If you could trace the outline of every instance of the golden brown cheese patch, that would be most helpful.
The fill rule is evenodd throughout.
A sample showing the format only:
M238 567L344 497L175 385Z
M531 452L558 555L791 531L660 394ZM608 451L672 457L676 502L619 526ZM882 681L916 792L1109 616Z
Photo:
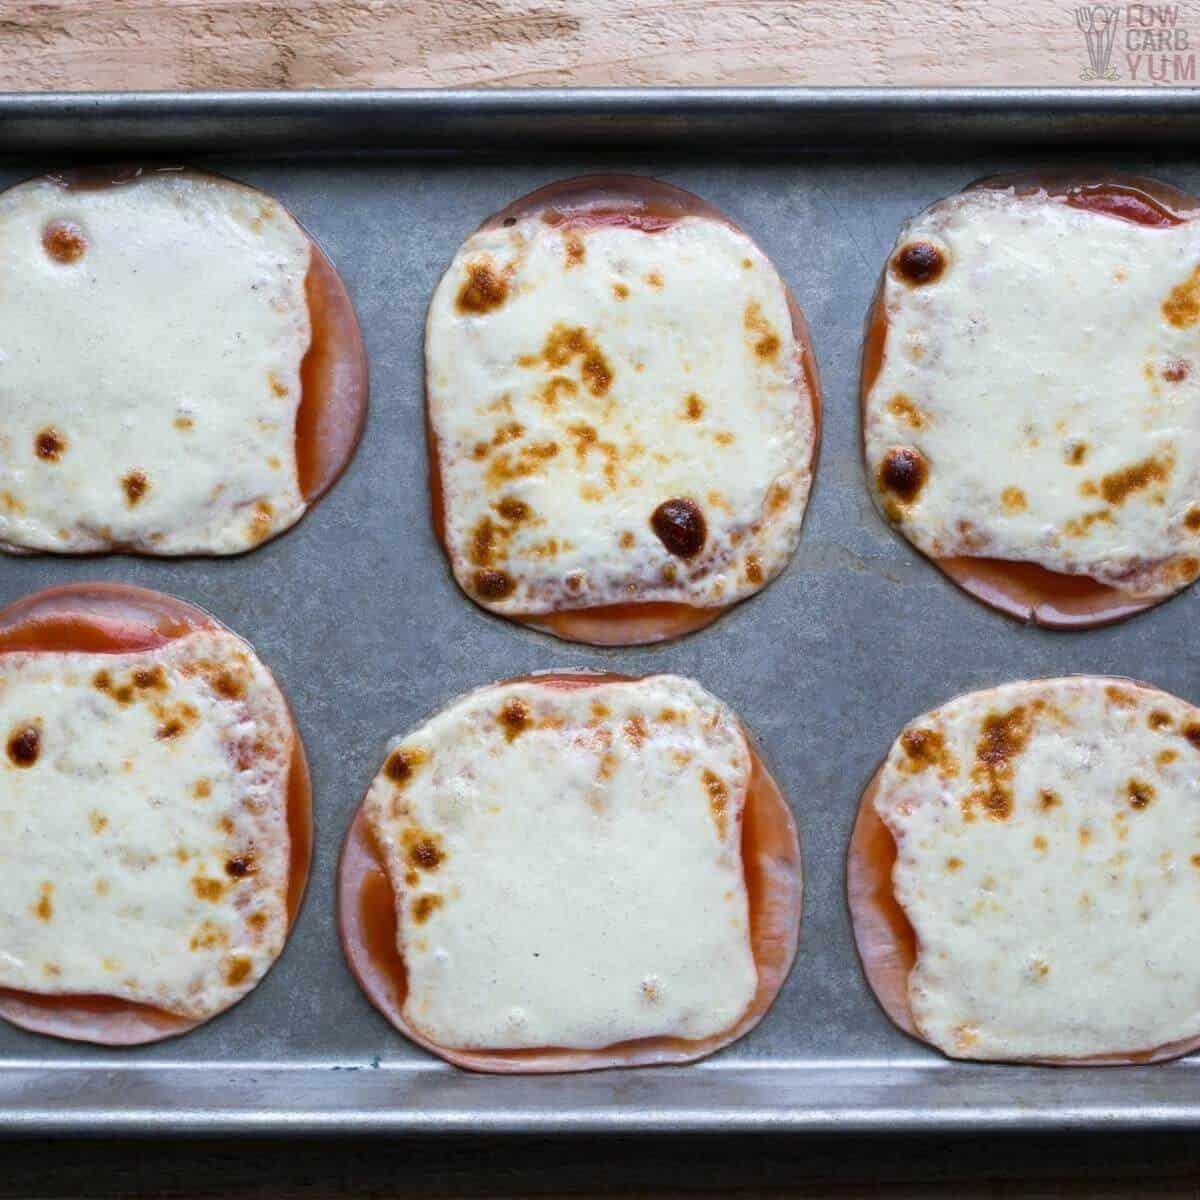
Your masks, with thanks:
M1169 458L1165 462L1155 457L1150 457L1118 471L1107 474L1100 481L1099 490L1106 502L1113 505L1122 505L1132 493L1146 489L1152 482L1166 482L1173 464Z
M907 729L901 736L900 744L906 758L897 765L903 773L917 774L933 766L947 776L957 771L958 761L946 746L944 736L940 731L926 728Z
M757 301L752 301L747 304L744 315L744 323L746 331L753 336L752 346L755 356L761 361L770 361L778 355L781 345L780 338L763 315L761 307Z
M139 470L134 470L122 478L121 485L125 493L127 502L131 508L142 500L150 486L149 481L144 473Z
M1178 328L1186 328L1195 324L1200 318L1200 266L1194 268L1187 280L1173 288L1162 306L1163 314L1169 323Z
M504 303L508 295L508 283L489 261L481 260L468 264L467 275L457 295L456 306L461 313L478 315L493 311Z
M57 220L49 223L43 231L42 244L48 256L55 262L66 265L79 261L87 250L87 239L81 227L76 223L64 220Z
M44 462L58 462L66 448L66 439L59 431L51 427L47 427L38 432L35 438L35 455Z
M984 719L976 749L976 763L972 770L972 779L984 786L967 797L968 806L980 805L990 819L1004 820L1011 814L1013 803L1013 782L1016 760L1028 742L1033 726L1030 710L1023 704L1005 713L990 713Z

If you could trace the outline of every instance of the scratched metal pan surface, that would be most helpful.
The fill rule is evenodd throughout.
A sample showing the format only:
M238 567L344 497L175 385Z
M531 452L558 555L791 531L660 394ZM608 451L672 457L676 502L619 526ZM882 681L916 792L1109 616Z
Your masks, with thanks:
M1093 162L1091 145L1113 134L1104 161L1200 192L1194 95L1096 97L1083 149L1070 150L1088 106L1048 97L1040 110L1014 95L1024 152L1014 158L1001 104L949 93L851 101L841 142L827 95L738 92L724 109L710 94L683 93L667 126L668 98L644 92L645 105L560 94L500 101L395 96L270 98L0 97L0 185L101 150L122 159L149 148L171 158L173 130L190 158L267 190L291 208L331 255L355 299L369 352L372 392L367 434L346 476L297 528L255 553L231 560L153 561L122 557L0 559L0 605L36 589L76 580L116 580L166 590L202 605L255 644L290 695L314 774L317 834L310 893L281 962L243 1004L183 1038L132 1051L60 1043L0 1025L0 1134L380 1133L720 1131L975 1132L1200 1127L1200 1063L1090 1070L954 1064L893 1029L861 980L844 901L844 853L860 792L902 723L957 693L1018 677L1093 671L1140 677L1200 703L1197 588L1125 624L1077 635L1020 626L972 601L884 526L868 501L860 466L856 389L862 318L900 221L974 178L1023 165ZM389 740L459 693L490 680L549 667L691 674L732 704L752 727L800 822L806 867L806 907L797 966L772 1011L749 1037L698 1066L539 1078L462 1074L407 1044L370 1006L345 968L334 927L333 878L341 836ZM482 613L455 586L430 529L422 396L422 327L429 294L460 240L497 207L551 179L601 169L648 173L694 191L732 215L773 258L810 320L826 396L824 444L803 538L793 563L777 582L703 632L655 649L599 650L565 644ZM972 144L917 159L890 137L878 145L861 121L868 102L895 128L973 127ZM824 130L817 153L734 154L781 123L780 116ZM582 149L546 153L525 118L541 104L560 140L574 111ZM438 116L456 154L414 154L404 129ZM475 157L519 127L527 132L520 150ZM346 146L378 152L356 158L323 156L340 134ZM1147 138L1130 136L1130 119L1140 115Z

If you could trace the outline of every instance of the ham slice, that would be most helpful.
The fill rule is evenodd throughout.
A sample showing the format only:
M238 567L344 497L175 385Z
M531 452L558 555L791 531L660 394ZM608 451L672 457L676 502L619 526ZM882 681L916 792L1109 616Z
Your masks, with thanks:
M796 827L789 808L750 740L752 767L742 826L742 860L749 905L751 943L758 984L750 1005L733 1027L715 1036L693 1040L665 1037L644 1038L598 1049L460 1050L439 1046L411 1026L403 1011L407 991L406 970L397 940L396 898L362 809L356 813L345 840L338 872L338 918L344 952L353 974L372 1003L403 1035L454 1065L475 1071L499 1073L556 1073L645 1065L686 1063L702 1058L742 1037L760 1022L784 983L796 953L802 904L801 861ZM547 673L523 678L548 687L577 689L628 679L615 674Z
M982 554L928 555L948 578L979 601L1019 620L1061 630L1093 628L1119 621L1161 603L1169 594L1141 599L1086 574L1063 573L1032 562L991 557ZM1148 228L1169 229L1191 219L1200 201L1161 181L1140 177L1047 169L986 178L969 186L966 191L1011 189L1016 197L1044 194L1065 200L1068 206ZM860 400L865 421L869 398L883 366L890 324L883 299L886 265L865 321L861 374Z
M634 230L653 237L672 229L681 221L695 218L713 222L746 236L726 215L698 197L660 181L626 175L596 175L554 182L519 199L486 220L478 232L501 231L523 222L539 221L554 237L578 235L573 245L582 264L589 235L604 229ZM701 603L688 599L663 599L649 583L631 578L621 598L584 604L572 595L569 584L554 606L537 605L537 611L519 611L511 606L499 609L506 616L564 639L599 645L647 644L678 637L708 625L736 602ZM809 472L814 467L820 436L821 394L808 326L789 289L784 289L794 343L796 366L809 409L810 442L805 453ZM427 369L428 436L434 529L462 583L471 574L458 560L461 549L446 535L446 449L433 412L433 365ZM507 573L491 571L495 581L473 588L464 582L468 594L488 608L506 598ZM755 559L746 578L761 585L768 577ZM547 542L535 551L539 559L557 552L557 543ZM476 306L480 312L500 305L481 293ZM427 332L427 346L436 331L435 316L439 311L435 300ZM604 444L606 426L601 424L587 436ZM572 530L559 522L553 532L569 542ZM620 546L632 549L631 534L625 532ZM619 364L627 388L630 364ZM625 284L616 284L622 298L631 295ZM697 479L693 486L701 493L708 481ZM701 394L706 381L698 376L694 384ZM502 281L496 280L493 291L499 298ZM609 559L620 557L623 552L615 547ZM575 387L568 378L563 387Z
M201 630L225 630L224 626L204 610L172 596L128 585L85 582L50 588L23 598L0 611L0 655L16 652L118 654L159 648L176 639ZM177 1036L203 1023L148 1005L106 995L43 994L0 987L0 1016L21 1028L62 1038L114 1046L137 1045ZM290 838L287 907L289 925L294 921L302 902L309 871L313 834L310 780L303 745L293 729L291 768L288 777L288 831Z

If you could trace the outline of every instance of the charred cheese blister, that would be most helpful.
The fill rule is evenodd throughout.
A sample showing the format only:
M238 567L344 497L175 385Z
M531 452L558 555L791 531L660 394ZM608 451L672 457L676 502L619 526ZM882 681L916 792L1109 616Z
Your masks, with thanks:
M914 721L894 743L876 784L874 806L896 843L893 891L917 937L917 959L908 979L908 1006L919 1034L951 1056L982 1059L1077 1059L1151 1053L1200 1035L1200 951L1193 933L1200 888L1200 710L1166 693L1120 680L1086 676L1016 683L958 698Z
M816 436L814 402L804 372L785 287L771 264L744 233L712 217L684 216L652 231L617 222L552 224L535 214L478 231L463 244L436 290L429 314L426 343L429 414L441 478L445 543L458 583L480 603L502 614L524 616L631 603L672 602L701 608L726 606L758 590L783 568L796 546L809 489Z
M6 652L0 660L0 986L38 994L103 995L144 1004L188 1018L204 1019L227 1007L255 986L282 950L288 926L289 853L288 784L294 737L285 701L266 669L243 641L225 631L197 631L156 649L130 653Z
M870 486L881 511L921 550L937 560L967 556L1037 564L1055 573L1088 576L1134 600L1160 599L1191 582L1200 571L1200 223L1187 215L1152 225L1088 209L1079 196L981 185L935 204L905 226L884 275L879 299L886 328L882 364L864 399L864 434Z
M256 191L209 175L163 171L106 187L71 186L53 177L32 180L0 194L0 543L11 549L75 552L128 548L148 554L238 553L291 526L306 509L298 480L295 422L302 393L300 367L312 334L305 287L310 258L310 240L279 203Z
M734 1028L754 1000L757 982L741 853L742 814L752 764L744 733L727 708L690 680L664 675L633 682L564 687L530 681L488 686L456 702L393 747L363 807L396 897L398 943L407 973L406 1022L435 1045L447 1048L602 1048L641 1038L703 1039Z

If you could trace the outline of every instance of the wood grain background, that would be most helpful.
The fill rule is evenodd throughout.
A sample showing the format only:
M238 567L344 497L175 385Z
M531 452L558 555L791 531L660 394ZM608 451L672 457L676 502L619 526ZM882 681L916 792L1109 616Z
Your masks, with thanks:
M1087 59L1072 0L406 0L0 0L0 90L506 86L682 84L936 85L1078 84ZM1194 22L1200 44L1200 6L1178 5L1180 23ZM1120 41L1113 59L1120 66L1124 53Z

